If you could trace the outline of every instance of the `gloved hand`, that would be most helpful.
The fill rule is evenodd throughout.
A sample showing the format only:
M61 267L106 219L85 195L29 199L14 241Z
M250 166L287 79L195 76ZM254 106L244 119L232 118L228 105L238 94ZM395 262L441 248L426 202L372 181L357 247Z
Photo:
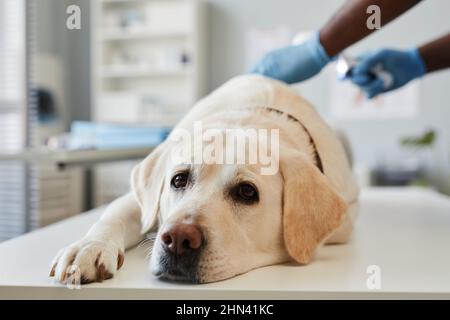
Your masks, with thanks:
M406 51L402 51L383 49L370 52L360 57L359 61L352 71L350 78L352 82L360 87L369 99L373 98L381 93L387 92L401 87L413 79L418 78L424 75L426 71L425 64L417 48ZM392 81L383 81L383 77L376 77L376 69L380 69L389 74Z
M320 42L319 32L317 32L303 44L289 46L269 52L251 69L250 73L256 73L283 81L289 84L302 81L312 77L320 72L325 65L331 60Z

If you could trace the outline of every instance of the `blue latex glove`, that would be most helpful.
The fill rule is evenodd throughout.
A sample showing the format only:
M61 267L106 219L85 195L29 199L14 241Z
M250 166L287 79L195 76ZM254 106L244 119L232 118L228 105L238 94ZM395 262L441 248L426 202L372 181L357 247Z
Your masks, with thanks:
M370 52L360 57L358 64L354 68L350 77L351 81L362 89L368 98L370 99L382 93L397 89L411 81L424 75L426 71L426 66L417 48L406 51L402 51L383 49ZM388 83L380 77L376 77L376 72L374 72L377 68L389 73L391 79Z
M322 69L331 60L320 42L319 32L317 32L303 44L289 46L269 52L251 69L250 73L256 73L283 81L290 84L299 82L310 78L319 73Z

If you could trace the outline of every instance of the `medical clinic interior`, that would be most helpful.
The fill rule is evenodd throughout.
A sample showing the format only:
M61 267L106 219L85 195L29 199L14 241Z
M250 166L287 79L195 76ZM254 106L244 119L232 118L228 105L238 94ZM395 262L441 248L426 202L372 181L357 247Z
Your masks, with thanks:
M326 57L327 61L314 71L311 64L294 76L296 53L289 55L285 48L322 47L326 24L339 18L338 12L359 0L245 0L0 0L0 262L0 298L115 298L119 297L183 299L180 287L190 292L190 298L287 298L312 297L365 298L374 293L383 298L424 297L450 297L450 133L450 69L427 72L427 59L419 48L435 39L448 48L450 2L445 0L420 0L391 21L384 23L384 11L369 7L360 14L370 30L335 54ZM255 269L225 280L198 285L162 281L152 275L147 266L151 249L141 244L119 255L119 265L124 267L112 279L88 284L81 290L69 290L49 275L52 261L58 250L83 237L110 203L130 191L132 169L166 139L176 125L196 103L234 77L256 73L278 81L313 105L322 120L342 135L354 178L358 186L359 210L350 242L317 249L316 256L306 266L290 262ZM355 75L367 55L385 49L386 64L373 64L368 73L380 87L364 86ZM274 65L289 68L287 77L272 74ZM349 25L342 34L342 39L352 36L354 28ZM393 63L403 55L412 64ZM382 27L377 26L377 13L381 14ZM90 287L104 289L101 296ZM303 76L311 70L315 76ZM37 266L29 271L30 262ZM381 278L372 281L377 272Z

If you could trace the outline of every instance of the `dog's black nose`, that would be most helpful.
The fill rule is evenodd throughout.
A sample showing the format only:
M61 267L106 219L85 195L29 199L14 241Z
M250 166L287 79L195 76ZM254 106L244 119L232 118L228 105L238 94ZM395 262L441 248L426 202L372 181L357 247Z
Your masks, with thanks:
M183 223L178 223L173 225L170 229L163 233L162 233L161 237L162 243L165 248L171 252L176 255L182 255L190 252L197 251L201 246L203 242L203 236L201 231L199 227L193 224Z

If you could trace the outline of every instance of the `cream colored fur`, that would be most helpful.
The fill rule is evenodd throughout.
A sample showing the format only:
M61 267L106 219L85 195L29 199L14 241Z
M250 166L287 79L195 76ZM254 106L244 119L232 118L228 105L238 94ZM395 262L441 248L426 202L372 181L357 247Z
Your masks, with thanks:
M302 264L310 262L319 246L324 243L343 243L349 240L357 210L358 190L344 148L334 132L321 118L312 106L287 86L277 81L254 75L246 75L232 79L195 105L189 113L177 126L192 132L195 121L201 120L206 128L259 128L280 130L280 172L272 176L259 175L260 164L232 165L193 165L189 167L197 176L196 184L182 197L173 193L170 188L170 179L181 166L171 163L171 151L183 146L169 139L163 143L134 169L132 176L132 192L111 203L101 218L81 240L60 251L52 264L52 274L60 281L79 281L73 270L79 269L78 275L86 282L100 281L113 276L122 263L124 250L139 243L152 228L158 231L149 267L155 275L160 273L159 257L162 253L160 244L159 235L174 223L181 221L194 222L201 226L208 238L208 245L203 253L198 269L198 282L207 282L225 279L258 267L294 260ZM253 206L236 206L223 194L227 186L241 180L249 180L259 188L260 202ZM320 173L314 158L314 149L307 134L300 124L289 119L286 115L271 112L264 108L275 109L291 115L300 121L312 137L323 164L324 173ZM224 148L229 148L230 144L226 142Z

